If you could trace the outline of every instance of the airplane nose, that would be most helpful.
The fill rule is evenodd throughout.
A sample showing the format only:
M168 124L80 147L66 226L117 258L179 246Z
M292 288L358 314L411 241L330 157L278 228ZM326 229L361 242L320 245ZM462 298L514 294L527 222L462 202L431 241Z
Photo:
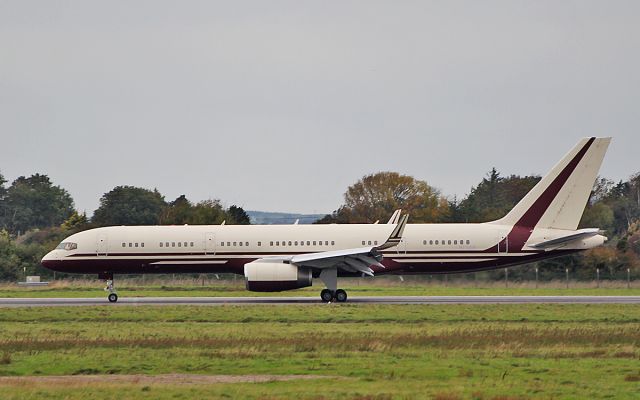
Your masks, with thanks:
M59 258L55 250L53 250L45 255L42 259L41 261L41 265L46 268L50 269L54 269L58 262Z

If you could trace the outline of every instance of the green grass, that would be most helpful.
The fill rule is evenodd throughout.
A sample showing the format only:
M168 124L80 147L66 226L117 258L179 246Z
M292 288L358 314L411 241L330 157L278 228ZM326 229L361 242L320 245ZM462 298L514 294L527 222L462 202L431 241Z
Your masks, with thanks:
M282 374L325 375L333 378L300 381L179 386L174 384L145 386L133 384L50 385L0 385L0 398L6 399L218 398L389 399L422 399L610 398L615 399L635 398L640 391L640 308L635 305L318 305L300 306L157 306L10 308L0 309L0 376L115 374Z
M454 296L475 295L611 295L640 295L640 285L636 282L628 289L625 282L603 282L599 288L594 282L571 282L568 289L563 282L553 282L541 283L537 288L533 282L512 283L507 287L501 282L480 282L476 285L472 282L453 282L447 286L440 282L407 282L403 283L386 279L375 280L341 279L340 286L348 290L350 296L433 296L450 295ZM153 280L145 285L136 279L126 279L122 281L116 280L116 287L121 297L225 297L248 296L304 296L317 297L323 286L319 283L312 287L290 291L271 293L259 293L246 291L242 280L232 281L207 281L205 286L194 280L170 281ZM102 282L96 281L65 281L53 282L51 286L35 287L22 287L8 284L0 285L0 297L10 298L25 297L106 297Z

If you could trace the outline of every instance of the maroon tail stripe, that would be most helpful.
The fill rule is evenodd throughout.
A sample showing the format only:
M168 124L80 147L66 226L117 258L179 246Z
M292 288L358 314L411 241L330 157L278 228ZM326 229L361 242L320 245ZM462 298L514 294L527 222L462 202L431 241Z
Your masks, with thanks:
M524 214L516 224L518 226L534 228L571 175L590 147L595 140L595 137L591 137L583 147L554 180L544 192Z
M587 142L554 180L536 200L516 223L508 235L499 245L501 247L506 247L506 242L508 239L508 248L509 252L517 252L521 251L530 236L532 231L544 214L559 192L566 183L595 140L595 137L591 137ZM488 249L491 253L497 251L498 244L492 248Z

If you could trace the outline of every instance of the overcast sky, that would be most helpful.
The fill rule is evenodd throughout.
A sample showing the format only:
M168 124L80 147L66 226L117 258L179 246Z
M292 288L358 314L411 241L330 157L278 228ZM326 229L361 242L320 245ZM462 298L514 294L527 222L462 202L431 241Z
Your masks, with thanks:
M614 136L600 174L619 181L640 170L640 2L636 1L352 1L12 1L0 0L0 172L11 181L21 175L43 172L71 193L78 209L92 213L101 195L119 184L156 188L170 201L182 194L195 201L212 198L254 210L327 213L340 206L345 189L365 174L386 170L412 175L440 189L443 194L463 196L494 166L504 174L543 174L583 136Z

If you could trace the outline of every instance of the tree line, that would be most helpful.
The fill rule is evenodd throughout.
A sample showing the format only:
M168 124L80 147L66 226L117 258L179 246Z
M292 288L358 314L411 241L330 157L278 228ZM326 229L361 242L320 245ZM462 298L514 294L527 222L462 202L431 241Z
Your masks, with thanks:
M524 195L538 183L541 177L512 175L503 177L494 167L463 199L448 198L422 180L392 172L382 172L365 176L346 190L342 206L315 223L368 223L378 221L384 222L395 209L401 208L410 215L409 222L418 223L452 223L485 222L498 219L507 214ZM603 279L625 279L628 271L634 277L640 278L640 173L636 173L627 180L616 182L600 177L596 181L578 228L593 227L603 229L609 239L605 245L585 252L511 269L509 276L513 279L533 279L537 267L543 279L562 279L568 268L571 278L588 280L595 279L597 269ZM503 270L483 273L491 279L501 279L504 275Z
M15 280L24 268L46 276L50 273L39 266L40 258L65 237L75 232L100 226L126 225L219 224L250 224L249 218L243 208L233 205L225 209L220 200L190 201L183 195L172 201L167 201L159 191L130 186L118 186L101 196L99 207L90 218L75 209L72 197L65 189L53 184L48 176L39 174L18 178L7 187L7 182L0 173L0 280ZM343 203L338 209L322 218L315 223L363 223L384 222L396 209L401 208L410 215L410 222L420 223L484 222L501 218L540 180L539 176L502 175L494 168L462 199L448 197L424 181L394 172L381 172L365 176L346 189ZM564 276L565 268L569 268L572 277L580 279L594 279L596 269L600 269L602 278L622 278L628 269L640 278L640 174L635 174L625 181L615 182L605 178L597 178L579 227L597 227L605 230L609 240L605 246L574 255L540 262L536 264L512 269L509 276L515 280L532 278L535 266L540 269L542 280ZM500 271L484 274L490 278L498 280L502 276Z
M40 262L41 258L67 236L80 231L103 226L124 225L163 225L208 224L250 224L249 217L243 208L235 205L225 208L219 200L207 200L193 203L183 195L168 203L159 191L130 186L117 186L100 198L100 205L91 218L76 210L71 196L67 190L52 183L48 175L36 174L29 177L22 176L16 179L7 187L7 180L0 173L0 280L17 280L24 270L48 277L52 273L42 268Z

